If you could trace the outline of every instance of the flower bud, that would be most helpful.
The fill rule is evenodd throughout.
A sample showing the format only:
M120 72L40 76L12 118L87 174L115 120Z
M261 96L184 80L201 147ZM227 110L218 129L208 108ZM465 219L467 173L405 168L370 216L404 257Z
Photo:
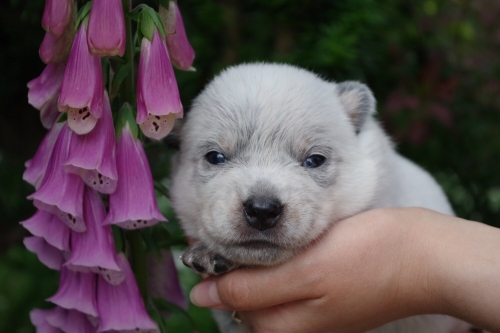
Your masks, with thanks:
M125 23L123 9L121 0L93 0L88 23L88 45L90 53L94 55L105 56L123 56L125 51L126 39Z
M183 70L193 70L192 64L195 57L195 53L191 45L188 41L180 10L176 1L169 1L169 5L168 10L160 5L159 9L159 13L163 22L166 31L166 42L173 65L177 68Z
M70 19L73 5L73 0L46 0L43 14L42 19L42 25L45 30L52 35L56 36L60 36L62 34Z

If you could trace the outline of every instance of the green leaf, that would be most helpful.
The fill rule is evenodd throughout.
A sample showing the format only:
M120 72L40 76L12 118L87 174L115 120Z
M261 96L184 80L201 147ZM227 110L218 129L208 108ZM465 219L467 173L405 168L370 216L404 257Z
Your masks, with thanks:
M153 298L152 301L155 307L160 311L167 311L173 314L179 315L185 318L189 323L191 327L194 331L198 331L196 324L187 311L178 306L177 305L160 298Z
M157 245L155 240L153 237L152 228L143 228L145 229L140 229L140 233L146 245L146 251L149 252L153 253L158 260L161 260L162 256L161 255L160 249Z
M87 18L90 11L91 6L91 2L89 1L81 8L78 14L78 17L75 25L77 30L82 22Z
M116 73L113 77L111 87L110 95L110 99L114 99L118 93L121 85L125 78L130 74L131 68L131 64L127 62L120 66L119 67Z
M132 107L129 103L124 103L120 109L118 113L117 118L115 123L116 135L118 141L122 131L125 127L128 127L134 139L138 139L139 131L136 122L135 123L134 111Z
M141 12L139 26L141 32L143 36L147 38L148 40L152 41L154 33L155 25L155 23L153 19L154 14L154 10L150 7L146 7L148 8L144 8Z
M169 193L167 188L162 184L158 181L154 181L154 188L168 199L169 199Z
M124 230L119 227L114 225L111 225L112 229L115 246L115 249L116 253L124 252L125 250L125 237L123 231Z
M59 123L61 123L67 121L67 113L65 112L63 113L62 114L57 121Z

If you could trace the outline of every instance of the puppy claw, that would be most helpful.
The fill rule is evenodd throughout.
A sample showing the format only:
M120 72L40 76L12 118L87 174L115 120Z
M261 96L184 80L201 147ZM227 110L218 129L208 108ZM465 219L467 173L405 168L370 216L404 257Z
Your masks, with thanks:
M184 265L199 273L206 273L210 275L218 275L237 268L237 265L224 257L216 253L211 251L203 244L195 243L181 253L180 258Z

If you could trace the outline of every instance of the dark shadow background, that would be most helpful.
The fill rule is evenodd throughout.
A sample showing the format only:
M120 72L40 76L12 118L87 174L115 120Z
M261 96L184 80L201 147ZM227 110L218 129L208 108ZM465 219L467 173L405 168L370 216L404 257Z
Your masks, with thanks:
M331 80L359 80L371 86L378 101L378 117L396 143L399 151L431 172L445 189L457 214L461 217L500 226L500 60L500 1L438 0L415 1L395 0L378 1L372 0L245 0L179 0L189 37L197 54L194 65L197 69L195 73L176 72L184 106L187 110L191 100L213 76L228 65L253 61L284 62L305 67ZM33 332L26 316L30 308L43 305L43 300L55 291L57 283L57 274L44 268L22 245L22 240L27 234L17 223L35 213L31 202L25 199L34 190L21 180L24 162L32 157L45 131L39 121L38 112L28 104L26 83L40 74L44 67L38 56L38 48L44 34L40 22L44 0L10 0L0 2L0 294L0 332ZM154 153L151 157L153 170L166 162Z

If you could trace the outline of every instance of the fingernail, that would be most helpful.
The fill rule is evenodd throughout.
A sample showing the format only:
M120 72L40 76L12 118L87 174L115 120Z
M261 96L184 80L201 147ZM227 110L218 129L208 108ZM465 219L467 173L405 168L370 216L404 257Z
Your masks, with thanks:
M190 297L191 301L196 305L202 307L209 307L220 306L221 302L218 293L215 281L203 281L197 285L191 290Z

